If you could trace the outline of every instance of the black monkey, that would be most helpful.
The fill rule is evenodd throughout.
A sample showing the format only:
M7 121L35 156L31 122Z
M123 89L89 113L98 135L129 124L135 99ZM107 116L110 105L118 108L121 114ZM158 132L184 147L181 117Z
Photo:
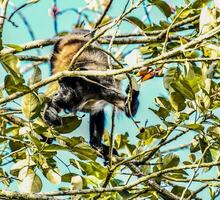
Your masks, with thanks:
M132 100L129 107L127 101L127 97L120 92L120 82L110 77L100 77L90 76L88 77L65 77L59 80L59 89L52 97L45 107L44 114L44 119L51 125L59 126L62 125L62 121L58 114L62 110L67 110L70 112L74 113L78 111L86 112L90 112L90 143L93 148L100 150L106 161L109 153L109 147L101 143L104 127L104 108L106 104L110 103L126 113L128 117L136 115L139 103L138 99L139 91L132 90ZM89 40L89 37L84 37L85 31L75 31L77 32L67 35L55 44L53 53L51 59L51 69L53 74L61 71L68 70L67 68L76 52ZM99 49L95 48L95 46L89 46L79 57L76 64L74 65L73 69L84 70L105 70L109 69L106 54ZM114 150L112 150L114 154L118 153Z

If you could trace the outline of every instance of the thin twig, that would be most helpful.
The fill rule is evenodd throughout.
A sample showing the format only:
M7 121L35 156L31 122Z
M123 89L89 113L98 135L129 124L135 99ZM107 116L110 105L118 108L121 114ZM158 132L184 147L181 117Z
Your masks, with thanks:
M9 0L4 0L2 4L1 3L1 8L0 17L1 15L0 21L0 25L1 35L0 38L2 36L2 32L4 31L2 31L4 24L4 20L5 22L7 8Z
M106 15L111 6L111 5L113 1L114 0L110 0L103 13L99 19L96 23L94 27L95 28L97 28L99 26Z
M195 169L193 174L189 182L188 183L187 188L186 186L181 195L181 196L180 200L183 200L186 193L193 181L193 180L197 174L197 173L199 169L199 167L202 163L202 161L207 151L208 151L212 144L210 143L205 149L198 163L196 168Z
M176 21L180 16L191 4L190 2L187 6L178 13L172 22L169 26L167 30L166 31L165 41L163 46L162 53L162 54L166 51L166 47L169 36L169 33L172 27Z

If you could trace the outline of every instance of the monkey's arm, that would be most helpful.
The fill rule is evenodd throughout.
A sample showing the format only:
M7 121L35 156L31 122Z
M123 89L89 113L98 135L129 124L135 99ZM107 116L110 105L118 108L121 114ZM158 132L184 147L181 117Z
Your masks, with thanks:
M60 126L62 123L62 121L58 114L59 114L60 110L60 109L52 100L46 104L44 111L43 117L46 122L51 125Z
M139 91L133 90L132 89L132 93L131 102L128 101L128 97L122 94L112 90L108 89L103 89L101 93L102 98L106 100L108 102L112 104L125 112L128 117L134 116L135 115L137 111L139 106L139 102L138 98L139 94ZM128 90L126 90L126 93L128 93ZM129 108L130 106L130 110Z

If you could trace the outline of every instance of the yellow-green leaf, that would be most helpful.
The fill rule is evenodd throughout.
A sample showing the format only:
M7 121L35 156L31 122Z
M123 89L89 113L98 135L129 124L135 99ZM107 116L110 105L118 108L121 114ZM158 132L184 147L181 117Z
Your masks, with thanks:
M27 119L32 120L38 116L39 116L39 114L41 110L41 106L40 101L38 97L38 96L33 93L28 93L30 94L26 94L23 98L22 105L22 112L26 118L29 118Z

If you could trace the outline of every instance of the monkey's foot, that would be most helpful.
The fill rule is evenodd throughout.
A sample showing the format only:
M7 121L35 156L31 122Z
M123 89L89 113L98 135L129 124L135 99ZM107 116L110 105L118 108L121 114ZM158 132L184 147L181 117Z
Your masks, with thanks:
M106 145L102 144L101 145L98 149L103 156L104 160L104 165L108 165L110 156L110 147ZM118 156L119 156L119 155L116 149L114 148L113 147L112 153L113 155Z

